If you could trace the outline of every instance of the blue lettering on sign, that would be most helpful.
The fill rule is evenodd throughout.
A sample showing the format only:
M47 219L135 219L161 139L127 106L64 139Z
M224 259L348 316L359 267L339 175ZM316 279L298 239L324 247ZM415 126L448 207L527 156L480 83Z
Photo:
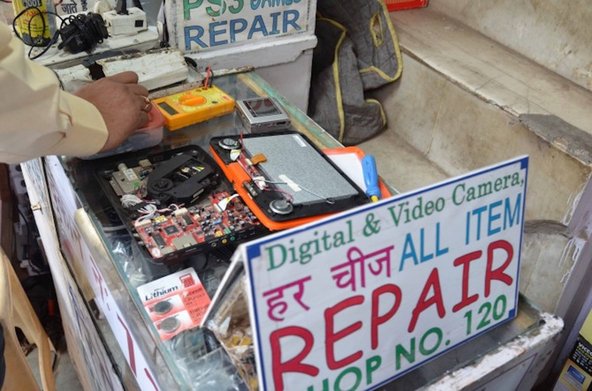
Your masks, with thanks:
M225 25L228 23L225 21L220 21L222 22L217 22L211 23L209 27L210 41L210 46L216 46L228 44L228 40L223 40L217 41L216 37L219 35L226 33L227 29L226 31ZM215 29L219 26L223 26L223 29L219 29L217 30Z
M299 31L302 29L301 28L297 23L298 20L300 15L299 11L295 10L288 10L284 12L283 26L283 31L285 34L288 30L288 26L293 26L295 30Z
M260 32L263 36L267 36L268 34L264 21L261 15L257 15L254 19L250 31L249 29L248 38L249 40L252 39L253 35Z
M285 34L291 31L301 31L302 29L298 22L300 17L300 12L296 10L286 10L283 12L275 12L268 15L268 24L262 15L255 16L252 21L242 18L212 22L208 25L207 29L201 26L193 25L184 27L185 50L202 49L224 45L236 42L237 38L240 34L246 33L247 40L281 34Z
M239 34L245 31L248 25L246 19L242 18L238 19L235 19L230 21L230 42L232 43L236 42L236 38L237 34Z
M199 26L186 26L184 30L185 34L185 50L187 51L191 50L192 42L196 43L202 48L207 48L208 46L200 39L203 35L204 31L203 27Z
M268 33L271 35L275 35L280 33L280 31L278 29L278 18L281 16L281 12L275 12L270 14L271 18L272 16L272 28L270 32Z
M252 10L256 10L260 8L262 9L268 7L272 7L289 6L293 4L297 4L301 2L301 0L251 0L250 5Z

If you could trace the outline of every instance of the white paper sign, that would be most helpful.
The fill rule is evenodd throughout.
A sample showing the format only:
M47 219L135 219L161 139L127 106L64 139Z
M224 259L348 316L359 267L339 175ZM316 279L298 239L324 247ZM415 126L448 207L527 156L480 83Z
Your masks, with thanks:
M63 0L58 3L55 7L56 11L59 15L66 15L84 12L85 13L93 11L93 7L96 1L94 0Z
M518 295L518 276L523 227L528 158L523 157L419 190L358 208L307 226L287 231L249 243L242 247L248 279L252 321L260 386L263 390L356 390L377 388L491 328L516 316Z

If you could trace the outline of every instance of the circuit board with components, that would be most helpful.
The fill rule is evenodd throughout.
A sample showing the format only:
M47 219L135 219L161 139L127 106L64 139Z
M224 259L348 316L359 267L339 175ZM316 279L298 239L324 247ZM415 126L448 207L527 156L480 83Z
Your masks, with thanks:
M226 192L218 192L212 194L201 202L188 208L183 207L169 215L163 214L150 219L142 220L134 224L137 237L154 259L158 259L177 251L202 245L212 248L236 243L252 236L256 232L260 225L257 219L239 198L234 198L232 204L224 210L220 210L219 204L233 196Z
M111 158L102 164L97 176L109 199L130 230L137 243L144 248L153 260L159 262L169 262L195 252L201 252L222 246L233 245L262 233L265 229L239 196L233 193L231 186L218 171L216 164L200 147L191 146L154 155L142 156Z

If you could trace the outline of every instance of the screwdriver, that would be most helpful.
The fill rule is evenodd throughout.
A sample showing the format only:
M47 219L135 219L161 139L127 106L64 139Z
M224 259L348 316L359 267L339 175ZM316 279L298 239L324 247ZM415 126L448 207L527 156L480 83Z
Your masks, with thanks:
M379 185L379 181L375 159L373 155L366 155L362 160L362 166L366 188L366 193L370 198L373 203L379 200L381 195Z

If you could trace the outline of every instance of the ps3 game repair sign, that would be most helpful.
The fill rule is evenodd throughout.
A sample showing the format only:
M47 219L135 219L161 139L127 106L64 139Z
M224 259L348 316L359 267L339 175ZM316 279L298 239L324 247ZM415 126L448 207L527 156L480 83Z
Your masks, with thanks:
M518 279L523 226L528 157L521 157L422 189L358 208L315 223L248 243L241 249L247 272L251 320L254 331L256 358L260 388L266 390L351 390L374 389L397 378L454 347L516 316L518 296Z
M177 47L185 52L201 51L218 48L232 44L256 41L307 32L311 29L311 34L315 23L309 19L314 15L310 14L311 0L177 0L173 2L174 9L167 15L175 15L174 35L177 42Z

